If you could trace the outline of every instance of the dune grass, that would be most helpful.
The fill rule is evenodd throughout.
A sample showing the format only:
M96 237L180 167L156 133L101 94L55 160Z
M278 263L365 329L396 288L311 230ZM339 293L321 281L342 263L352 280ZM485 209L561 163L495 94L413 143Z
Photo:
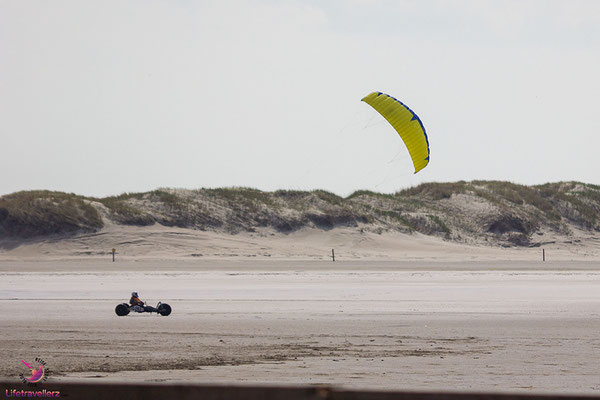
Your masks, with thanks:
M87 232L99 229L103 226L103 222L97 210L82 196L60 192L40 190L36 191L23 191L0 197L0 230L11 236L29 237L62 233Z
M519 231L528 237L543 225L557 231L568 232L567 225L572 224L583 229L600 231L600 186L574 182L561 182L532 186L500 181L460 181L447 183L426 183L390 194L362 190L356 191L345 198L324 190L301 191L295 190L281 190L266 192L254 188L236 187L179 191L172 189L162 189L141 193L128 193L102 198L89 198L71 193L44 191L26 191L0 197L0 237L11 236L23 237L99 230L104 224L95 202L101 203L108 212L107 217L117 223L142 226L157 223L196 229L220 229L229 232L252 231L256 228L270 227L288 233L307 226L330 229L340 226L371 226L377 231L389 229L451 237L460 237L486 231L497 236ZM483 216L460 214L462 205L467 205L474 200L471 207L483 201L492 206L482 208ZM519 230L517 225L525 227Z

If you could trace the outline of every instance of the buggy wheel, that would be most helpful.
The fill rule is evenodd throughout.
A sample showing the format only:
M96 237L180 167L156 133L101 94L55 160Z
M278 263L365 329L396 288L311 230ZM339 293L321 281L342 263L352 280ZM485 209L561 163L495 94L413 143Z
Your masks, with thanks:
M129 306L123 303L118 305L117 305L115 309L115 313L119 316L124 316L128 314L129 314Z
M170 306L167 304L163 303L162 305L161 303L157 310L162 316L166 316L170 315L171 311L172 311Z

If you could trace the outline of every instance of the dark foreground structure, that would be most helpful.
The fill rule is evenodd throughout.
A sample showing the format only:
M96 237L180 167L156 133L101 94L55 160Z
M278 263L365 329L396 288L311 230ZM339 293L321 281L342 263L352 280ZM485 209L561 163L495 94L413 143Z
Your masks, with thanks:
M106 383L100 384L78 383L46 383L35 386L28 386L18 382L5 382L0 382L0 399L42 398L40 399L56 398L98 400L105 399L118 400L122 399L133 400L190 400L194 399L209 400L223 400L227 399L246 400L369 400L504 400L585 400L600 399L600 395L596 396L579 395L573 396L566 395L504 394L481 393L441 392L362 391L344 389L326 386L287 387L265 386L195 385L153 384L124 384Z

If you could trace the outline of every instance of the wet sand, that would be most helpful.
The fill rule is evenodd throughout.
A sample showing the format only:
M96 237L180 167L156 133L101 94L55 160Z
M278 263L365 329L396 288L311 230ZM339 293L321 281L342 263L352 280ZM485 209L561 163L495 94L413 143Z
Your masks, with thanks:
M0 303L4 311L0 325L0 378L16 380L23 369L19 361L43 357L53 372L50 379L63 380L294 384L331 384L353 388L474 390L586 393L600 393L600 270L594 262L560 262L545 264L522 261L503 262L483 261L464 263L422 262L399 263L368 261L335 264L323 262L269 260L210 262L156 261L111 263L84 259L47 262L0 261ZM136 289L147 302L167 301L175 311L168 317L146 314L116 317L114 305L127 300L131 291Z

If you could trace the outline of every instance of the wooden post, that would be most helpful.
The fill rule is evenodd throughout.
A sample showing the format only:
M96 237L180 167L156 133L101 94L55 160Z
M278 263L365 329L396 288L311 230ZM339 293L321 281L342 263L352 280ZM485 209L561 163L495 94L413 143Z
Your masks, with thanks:
M545 249L542 249L543 262L544 261L545 263Z
M115 262L115 258L116 250L114 247L112 250L112 262Z
M335 262L335 256L334 249L332 249L332 253L331 258L332 256L332 261Z

